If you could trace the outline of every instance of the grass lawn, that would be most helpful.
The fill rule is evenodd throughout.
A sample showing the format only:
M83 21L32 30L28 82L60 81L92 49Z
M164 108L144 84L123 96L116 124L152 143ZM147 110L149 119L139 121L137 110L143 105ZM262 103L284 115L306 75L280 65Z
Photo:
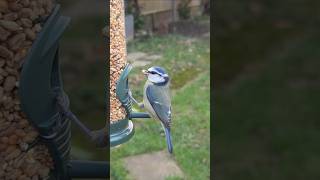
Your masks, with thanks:
M168 36L158 37L142 40L136 40L130 43L128 47L128 51L140 51L149 53L162 54L163 58L153 63L165 67L173 78L173 101L172 99L173 111L172 138L174 149L174 153L173 157L184 173L187 179L209 179L209 173L210 155L209 148L210 132L209 128L210 124L210 82L209 71L210 65L209 52L209 39L196 39L190 43L190 38L181 37L181 36L170 35ZM166 150L166 143L159 123L153 120L135 120L136 133L134 137L128 142L117 148L111 150L111 175L113 179L131 179L124 167L121 158L128 156L151 152L155 151ZM131 86L133 93L138 99L142 99L142 90L145 79L140 79L136 82L133 82ZM141 70L138 68L133 71L131 76L139 76ZM167 179L177 179L177 177L171 177Z

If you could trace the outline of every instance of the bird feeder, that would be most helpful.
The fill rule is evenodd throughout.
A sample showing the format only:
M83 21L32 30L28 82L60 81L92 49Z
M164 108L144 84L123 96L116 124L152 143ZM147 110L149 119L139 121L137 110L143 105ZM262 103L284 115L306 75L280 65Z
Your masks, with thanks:
M134 134L134 126L131 120L133 118L149 118L149 115L145 113L132 113L132 103L129 94L128 76L132 68L129 64L126 63L126 54L127 56L126 47L125 24L125 9L124 0L111 0L110 3L110 71L110 146L113 147L122 144L126 142L132 138Z
M27 56L24 61L22 68L19 92L21 103L21 107L23 111L27 116L30 123L39 131L40 141L46 144L54 161L54 169L50 176L53 179L57 179L86 178L104 178L109 177L109 162L83 161L76 161L70 160L71 121L68 120L76 117L74 115L70 117L70 113L66 113L69 106L68 96L64 93L61 78L59 64L59 40L69 22L69 18L61 16L60 11L60 6L56 5L50 16L49 16L37 38L34 42ZM83 128L84 126L79 125Z

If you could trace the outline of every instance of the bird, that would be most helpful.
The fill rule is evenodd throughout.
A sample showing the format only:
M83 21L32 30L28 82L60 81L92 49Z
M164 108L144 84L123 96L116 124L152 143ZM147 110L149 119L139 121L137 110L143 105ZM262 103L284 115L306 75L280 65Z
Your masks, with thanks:
M170 82L170 78L166 71L161 67L157 66L153 66L146 70L142 70L143 74L148 78L144 86L143 101L142 103L138 103L132 96L131 90L129 93L129 95L135 103L137 103L140 108L144 108L153 119L160 121L165 133L168 151L171 155L173 152L173 148L171 140L171 105L170 88L169 90Z

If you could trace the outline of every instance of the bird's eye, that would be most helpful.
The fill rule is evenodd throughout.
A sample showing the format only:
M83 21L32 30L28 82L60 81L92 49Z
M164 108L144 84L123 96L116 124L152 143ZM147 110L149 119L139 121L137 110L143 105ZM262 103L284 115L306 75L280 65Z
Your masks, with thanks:
M157 74L153 71L151 71L150 74Z

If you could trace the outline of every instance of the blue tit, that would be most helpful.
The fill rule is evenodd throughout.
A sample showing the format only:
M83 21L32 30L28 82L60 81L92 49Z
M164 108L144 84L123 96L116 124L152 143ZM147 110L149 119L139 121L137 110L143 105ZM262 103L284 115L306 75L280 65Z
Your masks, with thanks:
M143 102L139 103L132 95L132 93L129 88L128 94L131 99L141 108L145 108L151 117L161 122L163 128L165 133L168 150L171 154L173 151L173 147L171 141L170 127L171 121L171 104L170 93L169 89L170 79L168 75L163 68L159 67L152 67L147 70L143 70L143 72L147 78L144 88L143 98Z
M165 133L168 150L172 154L173 150L170 131L171 119L171 103L170 92L169 88L170 80L169 76L163 68L154 66L147 70L143 70L143 73L147 76L147 80L144 87L143 99L143 103L144 107L153 119L159 120L161 123Z

